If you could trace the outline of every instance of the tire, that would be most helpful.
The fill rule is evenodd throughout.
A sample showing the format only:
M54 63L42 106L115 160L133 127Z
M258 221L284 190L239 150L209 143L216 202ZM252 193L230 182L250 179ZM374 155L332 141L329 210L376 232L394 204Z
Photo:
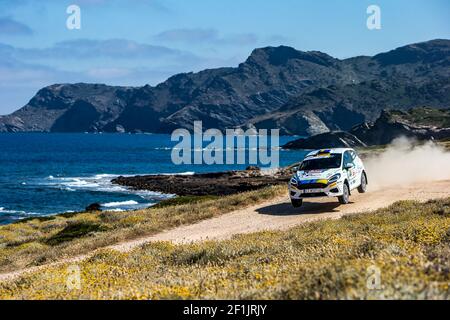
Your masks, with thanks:
M358 188L358 192L361 193L366 193L367 189L367 178L365 172L363 172L361 176L361 183L359 187Z
M295 208L298 208L302 206L303 202L303 200L301 199L291 199L292 206Z
M350 193L349 187L347 183L344 183L343 188L343 195L338 197L339 203L342 204L347 204L349 203L349 199Z

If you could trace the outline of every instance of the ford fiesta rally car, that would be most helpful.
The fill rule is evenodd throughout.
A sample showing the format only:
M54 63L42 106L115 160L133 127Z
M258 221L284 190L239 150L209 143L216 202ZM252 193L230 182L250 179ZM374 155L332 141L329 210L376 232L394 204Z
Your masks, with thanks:
M308 154L300 164L297 171L291 179L289 183L289 193L293 207L301 207L304 198L323 197L337 197L341 204L347 204L352 190L357 189L361 194L366 192L368 182L365 168L362 161L353 149L345 148L340 148L336 149L317 150Z

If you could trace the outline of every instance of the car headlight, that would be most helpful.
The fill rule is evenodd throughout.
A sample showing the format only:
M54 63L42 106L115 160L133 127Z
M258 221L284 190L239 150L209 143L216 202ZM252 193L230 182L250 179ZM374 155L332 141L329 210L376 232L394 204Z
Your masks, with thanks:
M295 176L291 178L290 183L290 184L295 186L299 183L298 182Z
M336 174L329 179L328 181L329 185L331 183L337 182L341 177L341 174L337 173L339 174Z

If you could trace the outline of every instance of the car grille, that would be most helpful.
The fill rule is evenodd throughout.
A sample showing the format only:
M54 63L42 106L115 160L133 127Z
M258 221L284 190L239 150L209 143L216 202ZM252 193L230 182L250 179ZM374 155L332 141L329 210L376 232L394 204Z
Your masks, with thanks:
M322 183L309 183L305 184L300 184L296 187L301 190L310 189L323 189L327 187L327 185Z
M301 194L300 197L303 198L321 197L325 197L328 195L325 193L310 193L306 194Z

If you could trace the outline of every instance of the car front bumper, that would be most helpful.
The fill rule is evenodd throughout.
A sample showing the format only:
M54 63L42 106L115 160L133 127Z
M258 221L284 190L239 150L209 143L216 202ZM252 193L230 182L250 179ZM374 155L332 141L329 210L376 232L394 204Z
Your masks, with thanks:
M298 200L306 198L323 197L338 197L343 195L343 182L339 181L327 185L322 187L314 187L310 188L306 186L299 187L291 184L289 184L289 190L290 198L293 199Z

